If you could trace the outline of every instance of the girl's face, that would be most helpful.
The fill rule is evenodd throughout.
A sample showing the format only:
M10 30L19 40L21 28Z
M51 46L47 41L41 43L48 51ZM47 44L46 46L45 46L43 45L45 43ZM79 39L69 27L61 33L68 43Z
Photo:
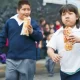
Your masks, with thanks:
M18 15L19 13L19 18L23 20L24 18L30 16L31 10L30 6L25 4L23 5L22 6L19 10L17 10Z
M54 24L50 24L50 28L53 29L54 28Z
M48 24L46 24L45 27L45 29L47 32L50 31L50 28Z
M56 21L56 25L60 25L60 22L58 21Z
M53 34L55 32L54 29L50 29L50 33Z
M46 22L45 19L42 23L43 27L46 23Z
M62 13L62 16L61 16L63 24L68 27L72 27L76 24L76 20L78 20L78 18L74 12L67 11L67 12Z

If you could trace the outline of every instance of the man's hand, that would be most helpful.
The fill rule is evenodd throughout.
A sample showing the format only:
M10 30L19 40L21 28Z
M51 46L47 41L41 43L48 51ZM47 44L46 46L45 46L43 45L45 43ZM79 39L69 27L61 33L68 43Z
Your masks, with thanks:
M30 24L27 28L29 32L29 34L32 34L33 33L33 29L31 25Z

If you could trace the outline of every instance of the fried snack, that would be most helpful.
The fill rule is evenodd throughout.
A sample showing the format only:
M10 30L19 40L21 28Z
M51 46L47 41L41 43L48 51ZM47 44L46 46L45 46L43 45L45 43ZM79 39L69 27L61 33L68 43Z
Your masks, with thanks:
M69 36L71 33L71 28L70 27L66 27L63 32L64 35Z
M21 33L21 35L24 35L29 36L29 33L27 28L30 24L31 19L30 18L29 16L28 18L24 18L24 21Z
M73 46L73 42L69 42L68 40L69 36L71 33L71 28L70 27L66 27L63 32L64 36L65 49L67 51L72 50Z
M65 44L65 48L67 52L68 51L72 50L73 46L74 45L70 42L66 42Z

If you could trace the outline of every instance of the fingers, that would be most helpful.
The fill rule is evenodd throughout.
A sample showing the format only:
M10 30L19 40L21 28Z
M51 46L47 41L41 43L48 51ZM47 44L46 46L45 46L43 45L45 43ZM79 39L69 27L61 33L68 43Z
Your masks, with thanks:
M32 26L30 24L27 28L30 34L32 34L33 30Z
M54 62L58 63L60 61L61 57L60 55L56 54L55 54L52 59L53 59Z
M75 43L76 41L76 39L74 38L69 38L69 42L71 42Z
M29 24L28 29L32 29L32 26L30 25Z
M76 37L74 35L70 35L68 38L69 42L72 42L72 44L76 43Z

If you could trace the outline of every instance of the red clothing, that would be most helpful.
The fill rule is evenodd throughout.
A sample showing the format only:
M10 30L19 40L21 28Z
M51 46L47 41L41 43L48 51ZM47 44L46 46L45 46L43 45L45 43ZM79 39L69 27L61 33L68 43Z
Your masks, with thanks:
M6 39L6 46L8 46L8 39Z
M60 27L60 25L56 25L56 29L57 31Z

